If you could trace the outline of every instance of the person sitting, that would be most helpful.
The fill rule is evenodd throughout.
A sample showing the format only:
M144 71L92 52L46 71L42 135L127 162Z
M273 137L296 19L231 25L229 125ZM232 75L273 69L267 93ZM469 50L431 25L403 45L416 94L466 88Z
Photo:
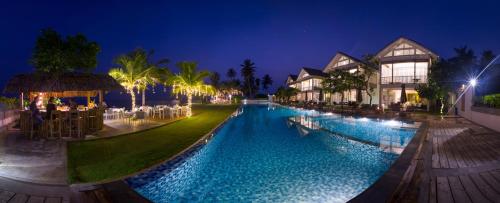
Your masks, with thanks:
M39 99L39 98L37 95L30 104L29 108L31 112L33 121L33 125L35 126L39 126L42 122L42 118L40 112L40 110L38 108L37 103Z
M52 112L55 111L56 111L56 105L54 103L54 97L50 97L46 106L46 110L47 116L46 114L46 119L49 120L51 119Z
M70 110L77 110L78 105L77 104L77 103L72 100L74 99L69 99L69 104Z

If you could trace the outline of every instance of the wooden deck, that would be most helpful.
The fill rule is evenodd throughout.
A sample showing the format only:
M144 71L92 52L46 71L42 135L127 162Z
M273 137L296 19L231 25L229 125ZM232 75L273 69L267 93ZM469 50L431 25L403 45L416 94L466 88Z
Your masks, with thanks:
M429 129L423 157L423 168L418 175L422 177L420 181L420 188L414 188L419 190L418 202L500 202L500 133L487 129L461 118L447 118L442 120L434 120L429 123Z

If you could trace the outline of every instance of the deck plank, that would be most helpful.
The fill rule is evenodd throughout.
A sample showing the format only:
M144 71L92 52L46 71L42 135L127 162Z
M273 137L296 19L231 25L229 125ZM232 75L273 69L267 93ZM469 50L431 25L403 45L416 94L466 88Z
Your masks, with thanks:
M446 177L438 177L436 178L437 186L437 200L439 203L448 202L453 202L453 199L450 187L448 183L448 181Z
M10 200L15 194L16 193L8 191L2 190L4 191L0 191L0 200L1 202Z
M463 186L464 186L466 192L473 202L490 202L488 199L483 196L483 195L472 181L469 176L459 176L460 181L461 181Z
M476 185L482 194L491 201L499 200L500 202L500 194L499 194L494 190L490 187L490 185L485 182L479 175L480 174L472 174L469 176Z
M479 174L485 181L486 182L495 190L496 190L496 192L500 194L500 182L495 179L491 174L487 172L484 172Z
M28 201L28 196L24 194L17 194L8 202L11 203L26 203L27 199Z
M462 185L458 177L453 176L449 176L451 177L448 177L448 181L450 185L450 186L454 201L460 203L466 203L471 202L471 201L465 190Z
M432 177L430 180L430 185L429 198L429 202L431 203L435 203L437 202L437 198L436 183L436 177Z
M28 203L44 203L45 198L44 197L36 196L30 196L27 202Z
M62 202L62 198L56 197L48 197L45 201L45 203L60 203Z
M439 153L437 137L433 136L432 141L432 168L440 168L439 159Z
M451 136L447 136L446 139L444 139L443 147L445 151L446 155L448 159L450 169L451 168L458 168L458 164L456 159L452 151L453 151L453 149L450 143L452 140L451 141Z
M446 152L443 145L443 137L441 136L437 138L438 142L438 148L440 153L439 154L439 158L440 168L449 168L448 158L447 157Z

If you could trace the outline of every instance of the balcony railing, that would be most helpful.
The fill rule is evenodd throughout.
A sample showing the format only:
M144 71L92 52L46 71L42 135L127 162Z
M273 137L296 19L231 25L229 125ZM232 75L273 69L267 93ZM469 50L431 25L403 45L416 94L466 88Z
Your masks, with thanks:
M319 85L316 85L312 86L301 86L300 90L302 91L306 91L313 90L317 88L318 88L322 87Z
M419 76L396 76L382 77L381 80L381 84L385 84L402 83L426 83L427 81L427 76L425 75L421 75Z

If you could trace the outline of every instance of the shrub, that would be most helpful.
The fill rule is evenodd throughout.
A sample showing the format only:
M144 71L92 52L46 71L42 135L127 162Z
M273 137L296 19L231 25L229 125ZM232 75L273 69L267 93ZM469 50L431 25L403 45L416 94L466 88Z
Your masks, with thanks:
M18 104L19 104L19 100L17 98L13 98L3 97L4 96L0 97L0 108L10 109L14 109L17 108Z
M488 106L496 108L500 108L500 94L490 94L492 95L487 95L483 96L483 100L484 104L488 105Z

